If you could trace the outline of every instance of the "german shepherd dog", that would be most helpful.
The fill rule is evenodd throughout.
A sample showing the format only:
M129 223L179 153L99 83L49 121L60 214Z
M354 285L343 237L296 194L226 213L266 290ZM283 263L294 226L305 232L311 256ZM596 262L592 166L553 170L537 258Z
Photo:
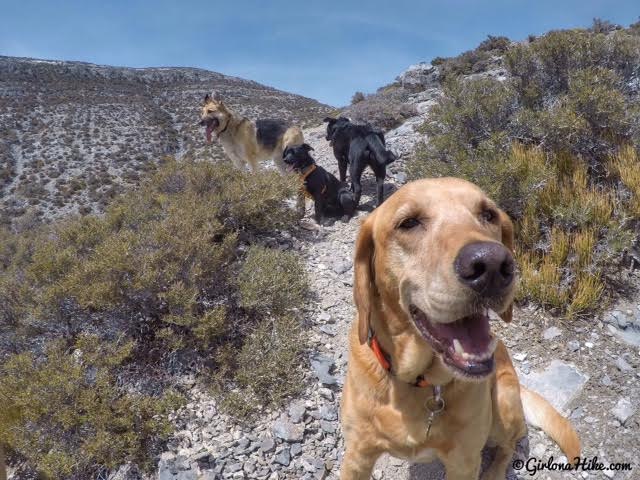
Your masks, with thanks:
M327 217L342 216L344 221L348 221L355 211L357 205L352 191L343 183L339 182L336 177L317 164L309 152L314 149L307 144L285 147L283 159L288 168L299 174L303 183L304 194L314 199L315 219L318 224L324 224L328 222Z
M376 177L377 191L377 207L384 201L383 189L386 172L386 166L396 160L395 154L385 148L385 142L383 133L367 125L353 124L347 117L334 118L328 117L323 120L328 123L326 138L332 144L334 155L338 161L340 180L345 182L347 165L349 166L352 188L357 203L359 203L361 194L361 176L367 165L372 169Z
M205 96L202 108L200 125L206 127L206 133L207 143L211 142L213 136L219 140L226 154L237 168L244 169L247 163L253 172L257 171L259 161L271 158L280 171L284 174L285 168L282 157L283 151L287 146L305 143L300 127L287 125L283 120L266 119L253 121L232 111L229 107L225 105L219 93L214 93Z

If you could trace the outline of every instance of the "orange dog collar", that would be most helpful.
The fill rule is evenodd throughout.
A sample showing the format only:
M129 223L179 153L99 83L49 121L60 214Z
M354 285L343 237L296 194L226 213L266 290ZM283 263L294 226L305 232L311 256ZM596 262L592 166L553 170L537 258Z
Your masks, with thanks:
M384 352L372 329L369 330L368 343L376 358L384 370L391 374L391 364L389 356ZM424 375L420 375L412 385L417 387L424 388L431 386L431 383L425 379Z

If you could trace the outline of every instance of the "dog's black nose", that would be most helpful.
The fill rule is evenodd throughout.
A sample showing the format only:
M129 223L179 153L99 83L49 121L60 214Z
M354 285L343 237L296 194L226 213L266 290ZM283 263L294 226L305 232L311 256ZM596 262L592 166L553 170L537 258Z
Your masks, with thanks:
M515 263L511 252L502 244L495 242L476 242L465 245L459 252L454 262L454 269L461 282L482 295L491 297L501 293L512 284L514 279Z

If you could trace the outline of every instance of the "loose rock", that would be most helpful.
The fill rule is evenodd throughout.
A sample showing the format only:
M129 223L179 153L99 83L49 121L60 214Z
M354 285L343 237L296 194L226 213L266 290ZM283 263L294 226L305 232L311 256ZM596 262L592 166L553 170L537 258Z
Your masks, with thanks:
M329 373L333 366L333 360L326 356L318 353L316 353L311 356L310 360L311 366L316 376L320 382L326 385L333 385L337 383L337 379Z
M286 416L282 416L273 424L273 431L275 436L284 440L288 442L300 442L303 438L304 430L304 426L299 424L293 424Z
M589 377L576 369L573 365L557 360L552 360L548 367L540 372L534 372L529 375L520 378L521 382L527 387L539 393L554 405L554 407L560 411L564 411L570 402L579 394Z
M573 352L577 351L580 347L580 343L576 340L572 340L568 342L567 341L567 346L570 351Z
M619 356L616 361L616 367L622 372L629 372L633 370L633 368L623 357Z
M634 415L636 409L628 398L620 398L617 403L612 412L615 418L624 426L630 418Z
M275 457L274 461L279 464L284 466L288 466L290 464L291 458L289 449L285 448Z
M542 337L543 335L544 340L551 340L557 337L562 335L562 330L555 326L553 326L548 328L544 331Z

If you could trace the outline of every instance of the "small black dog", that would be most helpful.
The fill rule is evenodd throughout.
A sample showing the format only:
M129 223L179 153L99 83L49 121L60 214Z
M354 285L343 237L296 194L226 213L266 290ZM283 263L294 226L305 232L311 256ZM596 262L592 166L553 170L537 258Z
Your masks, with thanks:
M302 180L305 193L314 200L315 216L316 223L323 224L328 216L346 216L346 220L354 214L357 205L355 201L353 192L344 184L339 182L337 178L322 167L317 165L309 153L313 148L307 144L288 146L283 153L284 163L292 170L300 174Z
M396 160L396 156L390 151L385 148L384 134L368 125L353 124L347 117L332 118L328 117L323 120L328 123L326 139L330 141L333 147L334 154L338 162L340 180L345 182L347 165L349 165L352 188L358 205L361 194L361 175L368 164L376 176L377 192L377 203L378 207L384 200L383 191L386 166Z

